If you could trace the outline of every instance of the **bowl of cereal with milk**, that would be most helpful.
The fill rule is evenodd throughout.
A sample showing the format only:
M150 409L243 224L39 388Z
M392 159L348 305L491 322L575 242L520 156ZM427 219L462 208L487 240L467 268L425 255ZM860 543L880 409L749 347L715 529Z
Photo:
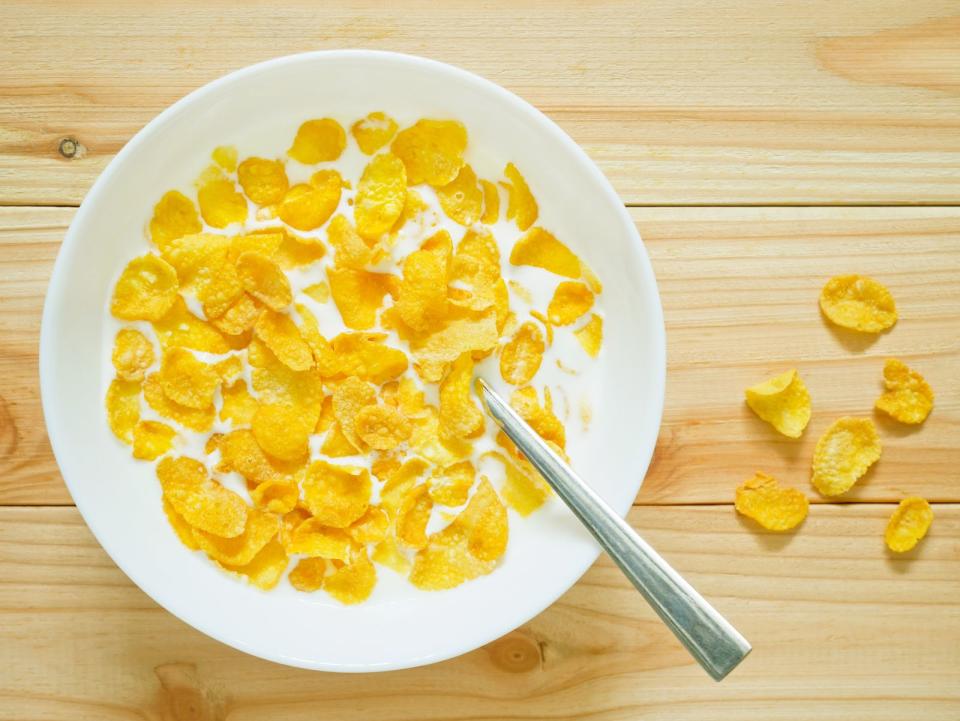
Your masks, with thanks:
M663 320L654 276L636 229L614 190L582 150L551 121L513 94L468 72L422 58L371 51L331 51L289 56L237 71L190 94L154 119L116 156L87 195L64 240L48 291L41 332L41 388L46 422L57 461L79 511L107 553L149 596L190 625L245 652L286 664L328 671L379 671L433 663L474 649L527 622L568 590L596 558L598 547L484 411L473 382L479 375L501 392L540 435L586 475L617 512L627 513L649 464L661 420L665 365Z

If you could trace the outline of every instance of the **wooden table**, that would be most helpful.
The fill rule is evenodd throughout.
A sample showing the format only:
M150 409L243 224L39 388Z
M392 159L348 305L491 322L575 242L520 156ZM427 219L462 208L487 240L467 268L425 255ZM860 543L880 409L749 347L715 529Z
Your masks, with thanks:
M960 189L960 7L951 0L861 0L796 2L657 0L646 2L313 2L223 4L6 2L0 5L0 694L0 720L288 720L593 719L960 719ZM316 674L262 662L208 639L163 611L131 584L103 553L70 503L43 430L37 379L37 339L43 295L58 245L84 193L115 152L146 122L178 97L228 71L280 54L342 46L390 49L430 56L475 71L522 95L560 123L601 166L630 208L652 257L665 307L669 349L667 405L656 457L629 520L751 639L756 650L726 682L714 685L694 664L607 560L601 560L569 593L530 624L476 652L436 666L375 676ZM880 421L884 458L853 493L826 504L806 482L812 445L825 427L841 414L870 414L885 356L897 356L923 370L937 393L936 410L917 431ZM864 341L823 324L815 304L819 288L831 274L870 273L895 294L902 318L892 333ZM758 468L808 491L815 506L797 534L762 534L733 513L733 488ZM742 405L742 388L793 365L803 371L814 400L814 420L799 443L777 436ZM936 502L934 529L917 550L900 557L884 552L882 530L897 500L916 493Z

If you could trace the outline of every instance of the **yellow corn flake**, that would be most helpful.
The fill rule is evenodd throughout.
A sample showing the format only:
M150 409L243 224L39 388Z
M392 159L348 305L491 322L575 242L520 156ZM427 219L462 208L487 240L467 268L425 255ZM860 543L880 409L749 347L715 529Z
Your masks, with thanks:
M300 560L290 573L288 579L295 589L302 592L315 592L322 587L327 568L327 561L321 557L307 557Z
M340 466L321 461L314 461L308 468L302 484L305 505L319 522L325 525L337 528L345 528L362 516L369 506L371 491L370 473L364 468L349 466Z
M108 389L105 401L109 426L117 438L128 444L132 443L134 439L134 430L140 418L140 403L141 381L129 381L117 378L112 381Z
M875 407L900 422L907 424L919 424L925 420L933 408L934 394L932 389L920 373L911 369L899 360L889 358L885 363L883 374L886 391L876 400Z
M355 456L361 454L358 449L343 433L341 426L338 422L334 422L328 432L320 451L324 455L331 458L339 458Z
M211 159L224 170L231 173L235 171L237 167L238 154L235 146L218 146L211 152Z
M425 472L429 465L424 459L413 456L406 459L401 465L389 474L380 492L381 499L380 504L390 518L396 518L409 491L415 486L417 481ZM377 469L378 477L382 477L386 472L382 469Z
M284 571L289 563L289 559L282 545L277 540L272 540L258 553L250 563L242 566L237 566L221 564L226 570L242 575L254 586L263 590L269 590L275 587L282 577Z
M527 322L521 325L514 337L502 347L500 358L500 368L501 374L505 381L514 385L524 385L532 379L540 368L545 347L543 335L539 328L531 322Z
M371 333L343 333L332 339L331 344L334 352L340 360L340 372L344 377L354 375L364 380L379 384L398 377L408 368L408 358L402 350L387 346L383 341L386 335Z
M163 497L162 502L163 509L170 525L178 538L184 546L193 551L200 549L195 540L193 529L171 505L167 499Z
M277 535L279 528L279 516L256 509L250 509L247 514L246 524L241 534L226 539L201 530L195 530L194 534L197 545L213 560L229 565L246 565Z
M524 234L515 244L511 252L510 259L511 264L519 266L526 265L542 268L558 275L574 279L578 279L581 275L581 260L552 234L548 231L539 227L533 227Z
M869 333L879 333L892 327L897 322L897 313L894 298L886 287L870 277L858 275L844 275L831 278L823 288L819 301L822 312L830 321L839 326L853 330Z
M386 512L379 506L370 506L364 514L347 529L354 541L362 544L379 542L385 538L390 524L390 519Z
M154 460L171 449L176 432L173 428L163 423L154 421L139 421L133 429L133 449L132 454L134 458L145 460Z
M289 183L283 162L278 160L272 160L256 157L250 157L240 163L237 169L238 181L247 197L258 205L270 205L281 201L289 187Z
M441 590L455 587L468 580L490 573L496 567L496 560L505 550L508 534L506 511L489 482L485 478L466 507L447 528L429 537L428 544L417 553L409 578L413 585L423 590Z
M278 265L266 256L256 252L244 252L237 258L237 270L243 285L247 292L273 310L280 311L289 306L292 301L292 293L288 279Z
M392 118L381 112L372 112L365 117L355 122L351 127L351 132L361 151L367 155L371 155L389 142L397 132L398 125Z
M194 408L180 404L169 398L164 391L163 384L159 373L154 373L147 376L143 385L143 394L148 405L161 416L178 423L186 428L199 432L209 432L214 421L216 412L212 403L205 408L201 409Z
M410 489L404 497L397 512L396 525L396 536L406 546L416 549L423 548L427 543L426 529L432 511L433 501L429 493L429 485L421 484Z
M250 491L251 498L257 507L276 514L286 514L294 509L299 499L299 486L295 480L284 480L279 479L261 482Z
M139 320L158 321L171 309L178 298L178 283L176 271L171 265L158 256L151 254L146 254L130 261L116 283L111 303L111 312L115 317L125 320Z
M476 472L474 466L469 460L464 460L435 471L432 477L429 490L430 496L434 502L446 506L455 507L464 504L467 500L470 488L474 485Z
M266 345L283 364L295 371L306 371L314 366L314 361L312 349L304 339L295 323L288 315L268 310L262 313L256 323L254 330L255 335Z
M286 404L261 404L257 409L252 420L252 431L257 442L268 455L283 461L294 461L305 458L309 451L308 444L310 435L316 422L316 416L304 413L302 409Z
M222 401L219 417L221 421L231 421L234 426L250 425L259 403L250 395L246 382L241 379L229 385L223 385L221 389Z
M212 366L197 359L190 351L177 347L165 350L159 373L159 378L164 394L171 400L183 406L199 410L206 409L212 405L215 393L221 381L219 376Z
M328 283L321 281L321 282L308 286L303 289L303 292L311 298L321 304L329 302L330 296L330 288Z
M198 212L192 201L178 191L168 191L155 206L152 219L149 226L150 236L155 245L162 250L171 241L186 235L198 233L202 230L202 225L199 219Z
M278 251L286 235L286 230L280 226L276 228L267 228L256 230L250 233L237 235L229 239L228 248L228 260L233 263L245 252L255 252L271 259Z
M811 399L807 389L796 370L790 370L764 382L749 388L745 392L747 405L763 420L768 422L778 431L784 435L793 438L799 438L811 418Z
M502 183L508 191L508 205L506 216L508 220L514 220L518 228L522 231L527 230L538 218L538 205L525 180L513 163L508 163L504 172L509 182Z
M560 283L556 289L547 309L547 316L551 324L562 326L570 325L591 309L594 302L594 295L587 286L578 282L566 281Z
M342 529L325 526L316 518L309 518L298 525L292 534L287 547L288 552L300 554L310 557L317 557L329 559L344 560L348 558L351 546L351 537Z
M507 281L510 291L523 301L525 303L530 305L534 303L532 293L529 288L528 288L516 280L511 279Z
M436 187L444 186L455 179L463 164L463 156L467 143L467 132L462 123L455 121L421 119L412 126L401 131L393 140L390 150L405 164L409 185L417 185L425 182Z
M287 270L310 265L323 258L326 254L326 247L320 239L309 237L300 237L289 233L285 233L282 241L273 258L282 269Z
M348 563L338 568L330 575L325 578L323 589L334 598L343 604L350 605L359 603L367 599L371 594L376 583L376 569L369 559L365 550L355 553Z
M394 408L399 408L399 381L394 380L386 383L380 388L380 398L383 403Z
M388 536L376 545L371 555L371 559L375 562L388 568L402 575L406 575L410 571L411 564L405 553L399 547L394 536Z
M592 313L590 318L586 324L574 332L575 337L588 355L594 358L598 356L603 342L603 319L599 316Z
M499 218L500 199L497 187L493 182L486 180L480 180L483 194L483 212L481 218L481 222L490 225L495 224Z
M419 250L408 255L403 264L403 277L401 281L396 307L404 323L415 331L424 332L443 321L447 308L447 281L446 264L433 252L426 250Z
M335 422L335 416L333 412L332 395L328 395L323 398L320 414L315 429L314 433L323 433L329 430Z
M244 368L243 363L239 356L232 355L224 359L213 364L211 366L223 383L233 383L242 373Z
M439 385L439 421L441 434L447 437L460 438L475 438L482 435L485 427L484 416L472 397L473 360L469 353L463 353L452 365L447 375Z
M120 330L115 339L112 355L112 362L119 379L130 381L142 381L148 368L153 365L155 358L153 344L140 332L133 329L126 328Z
M310 349L319 374L325 378L331 378L338 374L340 367L340 361L334 353L331 345L319 331L319 325L315 316L305 305L298 303L294 305L301 322L299 330L304 340Z
M222 177L218 177L204 182L198 189L198 201L201 215L206 223L212 227L223 229L234 223L244 222L248 215L248 208L247 201L241 193L237 191L233 181Z
M445 437L440 431L438 410L429 405L422 416L413 420L413 431L409 444L419 455L440 466L446 466L468 457L472 454L473 448L470 442L466 440L452 437Z
M354 207L356 229L360 236L369 240L375 240L391 229L402 213L406 197L406 171L400 159L389 153L383 153L374 157L365 168L358 184Z
M240 496L210 479L204 466L199 461L186 457L165 457L158 463L156 470L165 498L177 513L196 530L204 531L223 538L233 538L243 533L247 519L248 507Z
M437 195L441 208L448 217L461 225L468 226L472 225L480 219L484 203L484 194L479 185L476 174L469 165L464 164L457 175L450 183L438 188Z
M377 314L389 289L386 274L376 273L348 268L328 268L327 273L331 294L345 324L349 328L356 330L365 330L373 327L376 323Z
M495 309L491 308L481 313L465 313L461 315L451 315L441 328L424 337L412 339L411 348L419 364L431 364L435 367L454 361L464 352L485 352L495 347L499 336ZM442 367L438 367L441 373L432 375L426 379L432 382L439 381L442 376Z
M267 456L250 429L241 429L225 434L220 440L218 447L222 456L217 470L221 472L235 471L252 483L258 485L273 481L288 482L294 467Z
M259 394L261 402L270 403L285 403L307 409L318 408L323 396L322 381L315 371L294 371L284 364L258 339L254 337L248 348L248 359L252 367L251 378L254 391Z
M331 221L327 229L327 236L328 240L335 250L335 264L337 268L348 268L356 270L363 270L373 262L373 252L371 248L344 215L338 213Z
M223 314L216 318L211 319L210 323L223 334L230 336L239 336L252 330L262 309L260 303L247 293L243 293Z
M528 516L543 505L552 493L550 487L529 462L524 458L518 458L510 459L499 453L491 453L504 464L505 472L505 480L501 492L504 502L524 517Z
M870 466L878 460L881 454L881 443L874 423L869 419L849 417L843 417L834 422L819 439L815 447L812 466L812 482L819 492L826 496L836 496L848 491L866 472Z
M290 187L277 207L277 215L288 225L298 230L305 231L313 230L323 225L336 210L339 204L342 190L342 178L336 170L320 170L311 177L309 183L302 183Z
M181 290L194 293L203 306L204 312L208 318L216 318L227 312L243 295L243 286L230 256L231 243L229 239L222 236L209 234L197 234L183 237L170 242L164 252L164 258L176 269Z
M426 404L424 392L419 387L411 377L405 377L400 379L397 392L398 400L398 406L403 413L408 417L419 417L424 413Z
M361 409L356 416L354 428L358 437L371 448L378 450L391 450L410 438L411 428L409 421L395 408L385 405L370 405Z
M416 219L430 208L417 191L411 188L408 188L403 210L399 218L391 229L391 235L394 236L408 223ZM396 242L396 238L391 238L391 244Z
M918 497L908 497L901 501L891 517L885 531L885 542L889 549L895 552L902 553L909 551L926 535L933 521L934 516L931 506L925 499Z
M805 495L796 489L780 487L776 479L758 471L754 477L745 481L736 489L735 506L737 512L754 520L764 528L773 531L786 531L795 528L807 517L809 502Z
M340 425L341 430L354 448L364 449L364 442L358 434L357 424L360 411L366 407L376 405L377 400L375 388L356 376L350 376L338 384L333 390L332 396L333 412Z
M338 159L346 146L346 136L342 127L336 120L329 118L308 120L300 125L292 145L288 151L288 155L301 163L309 165Z
M540 405L536 390L532 387L528 386L514 392L511 397L510 404L517 412L545 441L552 442L562 450L565 446L565 429L562 423L554 413L552 406L552 400L549 394L549 389L544 389L544 405Z

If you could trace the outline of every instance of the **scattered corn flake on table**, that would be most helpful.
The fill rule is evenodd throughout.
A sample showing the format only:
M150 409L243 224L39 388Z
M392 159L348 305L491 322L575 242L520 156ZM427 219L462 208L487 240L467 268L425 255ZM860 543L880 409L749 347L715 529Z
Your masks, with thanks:
M956 719L960 714L960 312L960 124L958 21L951 2L854 2L822 9L754 3L605 3L539 9L514 5L355 2L335 7L295 0L282 7L165 6L108 2L80 7L11 2L0 8L0 66L7 68L0 92L0 299L0 615L0 718L266 719L583 718L714 718ZM629 520L754 642L754 654L722 685L710 682L605 558L557 604L519 630L471 654L436 666L382 675L321 676L253 659L201 635L156 606L110 562L72 506L44 434L37 384L37 342L43 294L60 240L87 188L124 141L170 102L221 74L279 53L337 47L368 47L426 54L479 73L519 93L558 121L600 165L629 206L653 259L664 303L669 347L667 406L655 459ZM934 412L918 430L877 418L885 453L875 468L837 503L827 503L809 487L808 468L814 442L835 417L872 412L885 357L897 357L922 371L937 395ZM891 288L901 316L892 333L868 339L827 326L816 307L819 290L830 275L854 272L871 275ZM758 469L806 492L813 502L809 517L796 534L763 533L733 512L733 489ZM799 367L813 399L813 418L799 442L781 437L743 404L743 389L790 367ZM930 499L936 517L929 536L904 556L885 552L882 532L897 501L910 494ZM251 28L274 43L251 42Z

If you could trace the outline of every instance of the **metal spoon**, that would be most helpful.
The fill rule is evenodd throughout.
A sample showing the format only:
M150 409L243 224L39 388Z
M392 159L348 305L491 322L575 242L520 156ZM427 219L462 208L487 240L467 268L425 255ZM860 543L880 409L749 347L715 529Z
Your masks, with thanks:
M749 654L752 645L672 568L543 441L503 398L479 377L477 383L489 413L513 442L590 532L675 635L714 680L720 681Z

